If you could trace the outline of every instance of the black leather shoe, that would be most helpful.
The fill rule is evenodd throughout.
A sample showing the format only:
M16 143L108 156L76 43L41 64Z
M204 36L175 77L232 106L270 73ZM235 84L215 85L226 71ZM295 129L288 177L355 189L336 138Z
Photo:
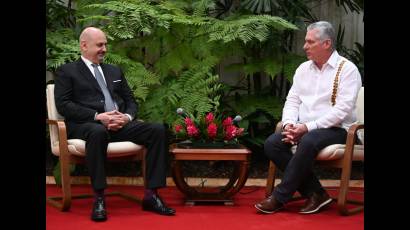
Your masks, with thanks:
M175 210L166 206L166 205L161 199L159 196L160 195L154 195L149 199L143 199L142 205L142 209L145 211L151 211L157 213L161 215L169 215L167 216L173 215L175 214Z
M91 220L98 222L106 221L107 220L107 216L105 206L105 202L104 198L100 197L98 197L94 202L93 209L91 215Z

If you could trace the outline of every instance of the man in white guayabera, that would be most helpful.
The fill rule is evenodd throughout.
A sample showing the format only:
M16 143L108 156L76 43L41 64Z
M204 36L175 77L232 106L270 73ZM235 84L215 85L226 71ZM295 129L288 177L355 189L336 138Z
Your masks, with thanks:
M297 68L293 80L293 84L287 96L283 110L282 119L283 124L282 133L275 133L268 137L264 146L265 155L284 173L280 184L276 186L271 195L254 206L261 213L273 213L282 209L297 190L307 200L299 212L303 214L316 213L333 201L312 171L313 163L319 151L329 145L345 143L348 128L356 121L355 112L355 103L362 84L360 74L356 66L351 62L338 54L335 48L335 32L331 24L321 20L308 26L303 47L309 60L303 63ZM292 155L291 147L297 143L297 151Z

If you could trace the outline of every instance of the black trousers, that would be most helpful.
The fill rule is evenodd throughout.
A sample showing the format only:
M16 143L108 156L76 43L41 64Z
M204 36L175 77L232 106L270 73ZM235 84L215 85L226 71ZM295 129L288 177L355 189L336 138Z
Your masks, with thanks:
M152 189L166 187L167 158L168 156L168 142L165 127L161 124L154 124L136 121L128 122L122 129L115 131L108 131L104 125L98 122L78 123L68 122L67 127L69 139L76 138L81 139L86 141L86 156L85 158L91 179L91 183L94 190L104 189L107 187L105 165L107 157L107 147L109 142L130 141L136 144L144 145L147 149L146 162L146 188Z
M282 142L283 135L279 133L275 133L268 137L264 145L264 149L265 155L284 173L280 184L276 186L273 192L274 197L281 203L287 203L292 197L297 190L303 197L308 197L315 192L323 192L324 190L318 179L313 172L313 165L316 157L320 150L331 144L345 144L347 133L345 129L341 128L333 127L332 128L312 130L302 136L298 144L296 152L292 154L291 150L292 144Z

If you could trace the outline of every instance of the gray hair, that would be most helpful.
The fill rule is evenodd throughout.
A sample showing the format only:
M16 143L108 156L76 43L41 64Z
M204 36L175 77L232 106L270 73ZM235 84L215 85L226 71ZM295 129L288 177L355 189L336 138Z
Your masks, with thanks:
M330 39L332 44L332 51L336 49L336 38L335 31L333 27L329 22L325 21L319 21L309 25L307 28L308 32L310 30L317 29L318 31L318 39L319 37L320 41L324 41L326 39Z

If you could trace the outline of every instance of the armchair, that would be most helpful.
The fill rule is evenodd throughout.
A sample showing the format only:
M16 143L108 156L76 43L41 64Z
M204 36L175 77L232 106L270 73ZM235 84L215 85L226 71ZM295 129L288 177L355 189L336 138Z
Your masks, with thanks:
M320 151L316 158L316 164L331 167L341 168L340 188L337 200L338 211L342 215L350 215L359 212L364 209L363 201L347 200L347 196L349 188L349 184L351 173L352 161L360 161L364 162L364 140L361 140L362 144L355 144L357 138L361 139L362 135L359 131L364 131L364 87L362 87L359 92L356 104L356 113L358 122L350 127L348 131L346 142L345 144L335 144L326 147ZM266 190L266 196L269 196L272 192L274 188L276 167L274 163L270 161L267 181ZM281 132L282 122L278 122L275 132ZM346 207L348 203L356 204L357 207L349 209ZM294 153L295 148L291 149Z
M75 199L93 197L93 194L85 194L71 195L71 181L69 168L70 164L81 164L85 162L85 141L78 139L67 139L66 127L64 121L64 117L58 113L55 105L54 94L54 84L48 84L46 89L48 117L47 122L49 125L49 129L51 146L51 150L53 154L59 157L60 163L62 190L62 196L50 196L46 198L46 202L62 211L69 211L71 204L71 199ZM107 161L142 161L142 172L145 185L145 161L146 147L132 143L133 142L110 142L107 149ZM120 192L112 192L105 195L108 196L117 195L129 200L137 202L141 200L131 195Z

